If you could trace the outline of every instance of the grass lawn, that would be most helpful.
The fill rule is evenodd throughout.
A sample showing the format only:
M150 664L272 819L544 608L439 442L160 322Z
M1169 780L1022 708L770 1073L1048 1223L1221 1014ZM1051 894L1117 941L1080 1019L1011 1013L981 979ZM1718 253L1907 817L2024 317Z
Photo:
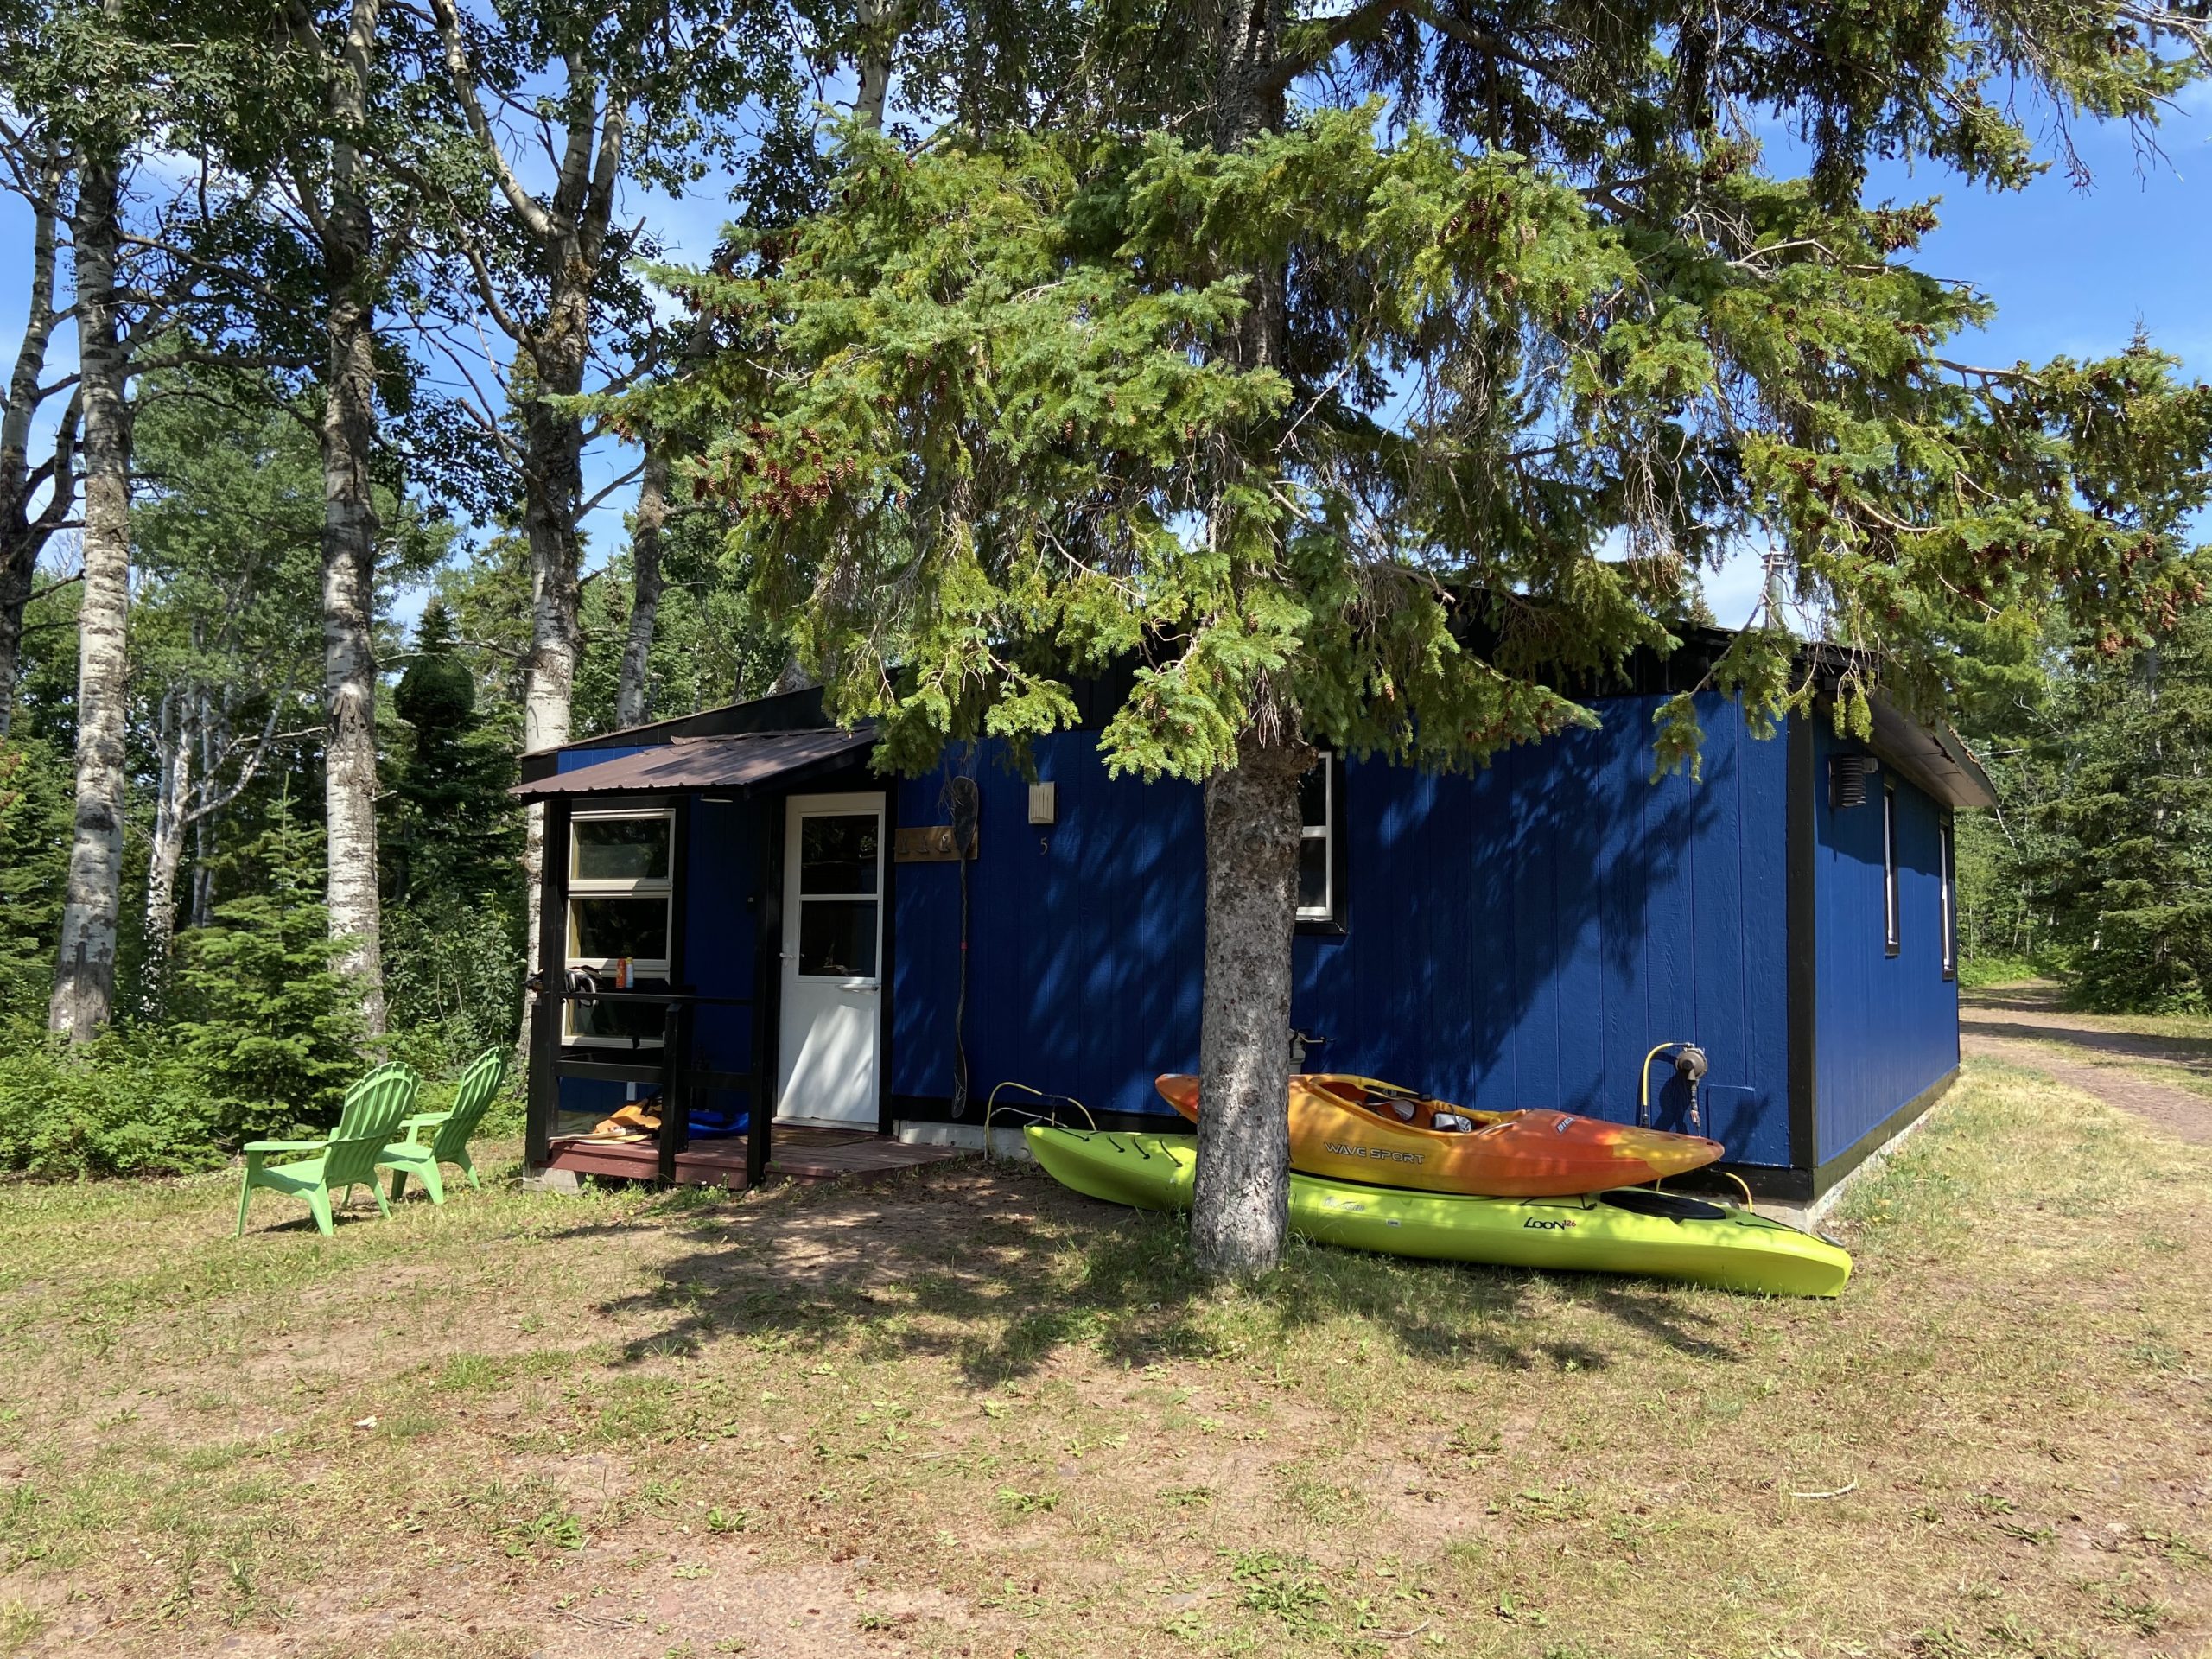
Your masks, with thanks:
M326 1243L276 1198L257 1196L247 1238L228 1236L235 1188L221 1179L0 1191L0 1652L500 1656L1442 1654L1459 1656L2194 1655L2212 1636L2212 1157L2026 1073L1982 1064L1838 1221L1859 1269L1840 1303L1783 1302L1649 1283L1408 1264L1306 1248L1264 1288L1212 1298L1193 1282L1174 1226L1080 1201L1029 1169L946 1165L870 1187L785 1190L747 1199L605 1192L568 1199L499 1189L347 1222Z

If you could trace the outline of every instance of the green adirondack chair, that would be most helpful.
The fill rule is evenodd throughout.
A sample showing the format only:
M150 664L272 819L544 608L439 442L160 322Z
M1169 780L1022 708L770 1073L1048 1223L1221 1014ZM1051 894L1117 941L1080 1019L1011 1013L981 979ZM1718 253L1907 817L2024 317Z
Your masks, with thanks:
M481 1189L467 1145L505 1081L508 1056L504 1047L486 1051L463 1074L449 1110L411 1116L404 1121L405 1138L385 1147L376 1162L392 1170L390 1194L391 1203L400 1202L410 1174L421 1179L434 1204L443 1204L444 1188L439 1165L454 1164L465 1173L471 1187ZM424 1128L436 1131L427 1145L418 1139Z
M390 1214L375 1173L378 1156L415 1103L421 1079L410 1066L391 1061L374 1069L346 1092L339 1124L323 1140L299 1141L264 1141L247 1144L238 1212L238 1236L243 1235L251 1193L257 1186L305 1200L319 1229L326 1236L333 1233L331 1192L341 1187L347 1200L355 1185L367 1184L382 1212ZM293 1152L315 1154L293 1162L270 1166L264 1161L272 1154Z

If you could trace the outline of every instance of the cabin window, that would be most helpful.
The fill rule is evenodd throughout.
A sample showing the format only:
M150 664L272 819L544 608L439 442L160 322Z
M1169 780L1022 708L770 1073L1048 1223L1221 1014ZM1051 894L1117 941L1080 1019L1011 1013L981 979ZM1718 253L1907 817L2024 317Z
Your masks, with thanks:
M664 810L647 813L578 813L570 819L565 959L569 969L589 972L603 990L664 991L670 982L673 913L673 815ZM652 1002L564 1003L564 1038L572 1043L600 1046L659 1043L665 1011Z
M1336 757L1325 753L1300 780L1301 836L1298 873L1298 921L1334 925L1340 921L1341 878L1338 864L1336 838L1340 767Z
M1955 886L1955 858L1953 821L1945 819L1939 827L1940 898L1941 945L1942 976L1947 980L1955 978L1957 964L1956 910Z
M1901 948L1896 814L1896 791L1894 783L1885 785L1883 798L1884 876L1885 924L1885 955L1893 957L1898 956Z

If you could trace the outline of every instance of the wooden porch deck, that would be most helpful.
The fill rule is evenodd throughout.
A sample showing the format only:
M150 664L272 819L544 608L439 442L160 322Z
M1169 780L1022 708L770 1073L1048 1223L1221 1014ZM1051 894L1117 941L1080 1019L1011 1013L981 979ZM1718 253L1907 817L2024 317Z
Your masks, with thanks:
M779 1127L772 1130L766 1180L826 1181L887 1173L966 1155L962 1148L907 1144L865 1131ZM550 1143L546 1166L577 1173L652 1180L658 1174L658 1152L653 1142L602 1142L572 1136L554 1138ZM711 1185L742 1191L746 1185L746 1144L741 1136L700 1142L677 1155L675 1180L681 1185Z

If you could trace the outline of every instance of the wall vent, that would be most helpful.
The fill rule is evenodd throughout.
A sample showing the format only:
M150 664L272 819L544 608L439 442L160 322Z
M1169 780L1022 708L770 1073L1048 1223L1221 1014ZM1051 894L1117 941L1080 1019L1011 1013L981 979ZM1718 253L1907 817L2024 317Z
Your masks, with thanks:
M1867 798L1867 781L1878 774L1878 764L1874 756L1865 753L1840 753L1829 757L1829 804L1832 810L1863 806Z

